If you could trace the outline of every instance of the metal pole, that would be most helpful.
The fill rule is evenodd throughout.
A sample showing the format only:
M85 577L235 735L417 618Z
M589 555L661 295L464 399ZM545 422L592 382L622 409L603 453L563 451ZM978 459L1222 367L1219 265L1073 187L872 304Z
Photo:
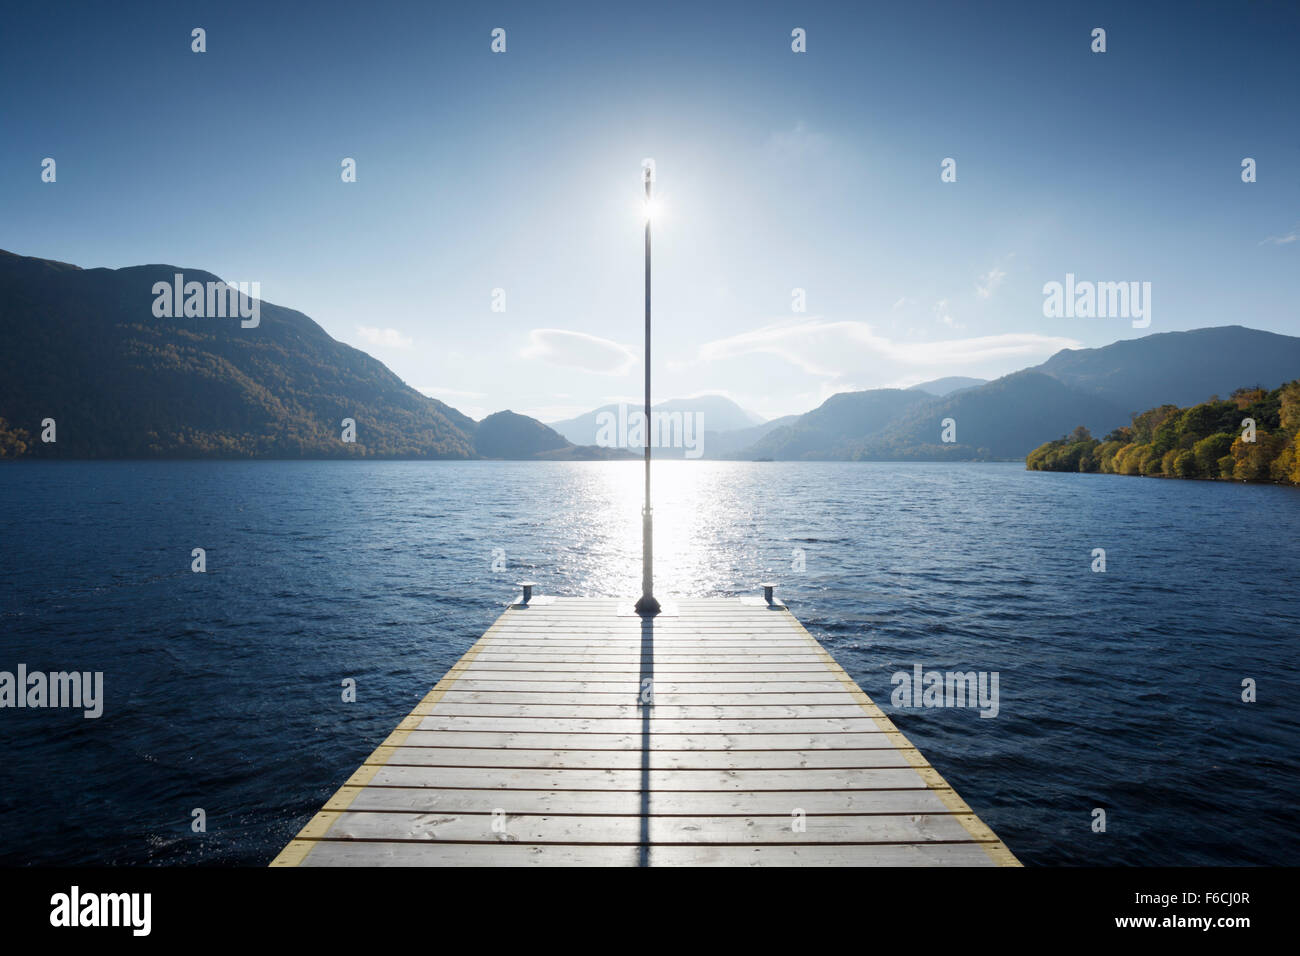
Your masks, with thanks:
M652 517L650 483L651 461L651 225L650 205L652 185L651 170L648 166L644 171L646 208L645 227L645 376L644 425L645 443L644 456L645 478L645 497L643 513L643 592L635 607L638 612L644 614L654 614L660 611L660 605L653 594L653 564Z

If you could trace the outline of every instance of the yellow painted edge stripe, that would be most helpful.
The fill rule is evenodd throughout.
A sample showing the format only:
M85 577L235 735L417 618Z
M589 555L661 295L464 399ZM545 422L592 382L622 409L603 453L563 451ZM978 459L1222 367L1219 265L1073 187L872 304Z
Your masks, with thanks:
M794 628L808 639L831 671L840 681L878 727L903 754L930 788L992 859L998 866L1023 866L1018 859L937 771L928 762L920 752L853 680L835 659L791 612L789 618Z
M422 719L464 673L505 619L508 612L503 613L446 673L363 763L343 784L318 812L270 863L271 867L299 866L320 838L324 837L340 816L388 760L392 754L420 724Z

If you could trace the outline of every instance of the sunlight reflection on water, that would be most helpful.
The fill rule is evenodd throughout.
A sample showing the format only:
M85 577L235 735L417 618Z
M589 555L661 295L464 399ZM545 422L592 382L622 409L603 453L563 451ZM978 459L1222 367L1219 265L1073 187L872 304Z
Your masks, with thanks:
M1292 863L1300 849L1290 816L1297 779L1300 691L1293 646L1300 623L1300 499L1292 488L1027 472L1013 464L654 462L656 593L661 599L752 594L769 578L798 617L1026 863ZM266 862L487 627L527 577L545 594L635 597L640 591L642 463L416 462L24 462L0 470L0 662L105 671L104 718L63 724L43 713L8 712L13 733L1 738L0 862ZM914 664L1000 672L1002 709L993 721L963 709L899 711L890 704L891 673ZM191 839L185 814L196 792L220 810L203 840ZM1087 812L1098 805L1122 808L1123 837L1098 841ZM1236 696L1242 676L1262 677L1260 702L1243 708ZM208 573L188 573L191 547L207 547ZM357 678L357 703L339 702L340 676ZM1090 550L1107 547L1108 573L1089 573Z

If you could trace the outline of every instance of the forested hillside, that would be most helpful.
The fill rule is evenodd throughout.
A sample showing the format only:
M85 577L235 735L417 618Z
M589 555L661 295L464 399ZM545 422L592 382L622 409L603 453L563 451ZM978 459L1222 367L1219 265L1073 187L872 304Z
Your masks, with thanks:
M1098 441L1082 425L1068 435L1040 446L1028 455L1026 463L1030 470L1090 472L1167 477L1267 481L1300 484L1300 457L1297 453L1297 434L1300 430L1300 379L1270 391L1257 387L1238 388L1227 400L1217 398L1185 409L1168 403L1134 416L1131 425L1116 429Z

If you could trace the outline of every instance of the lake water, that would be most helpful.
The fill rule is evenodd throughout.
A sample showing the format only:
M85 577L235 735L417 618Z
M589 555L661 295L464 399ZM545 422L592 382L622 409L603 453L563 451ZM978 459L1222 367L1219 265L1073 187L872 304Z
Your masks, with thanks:
M1300 853L1295 817L1300 721L1300 492L1291 488L1047 473L1007 464L656 462L656 589L660 596L736 596L772 578L793 611L1027 865L1297 863ZM0 669L104 671L106 701L98 721L69 710L0 710L0 864L267 863L501 611L517 579L536 579L543 594L606 596L639 594L640 463L348 462L13 463L0 468ZM961 708L901 710L891 706L892 673L925 669L999 672L1000 710L993 720ZM206 548L207 573L190 573L191 548ZM357 680L357 702L341 701L341 679ZM206 811L207 833L190 831L192 809ZM1106 549L1106 573L1091 571L1093 548ZM1107 810L1106 833L1092 832L1094 807ZM1257 702L1241 701L1243 679L1257 681Z

